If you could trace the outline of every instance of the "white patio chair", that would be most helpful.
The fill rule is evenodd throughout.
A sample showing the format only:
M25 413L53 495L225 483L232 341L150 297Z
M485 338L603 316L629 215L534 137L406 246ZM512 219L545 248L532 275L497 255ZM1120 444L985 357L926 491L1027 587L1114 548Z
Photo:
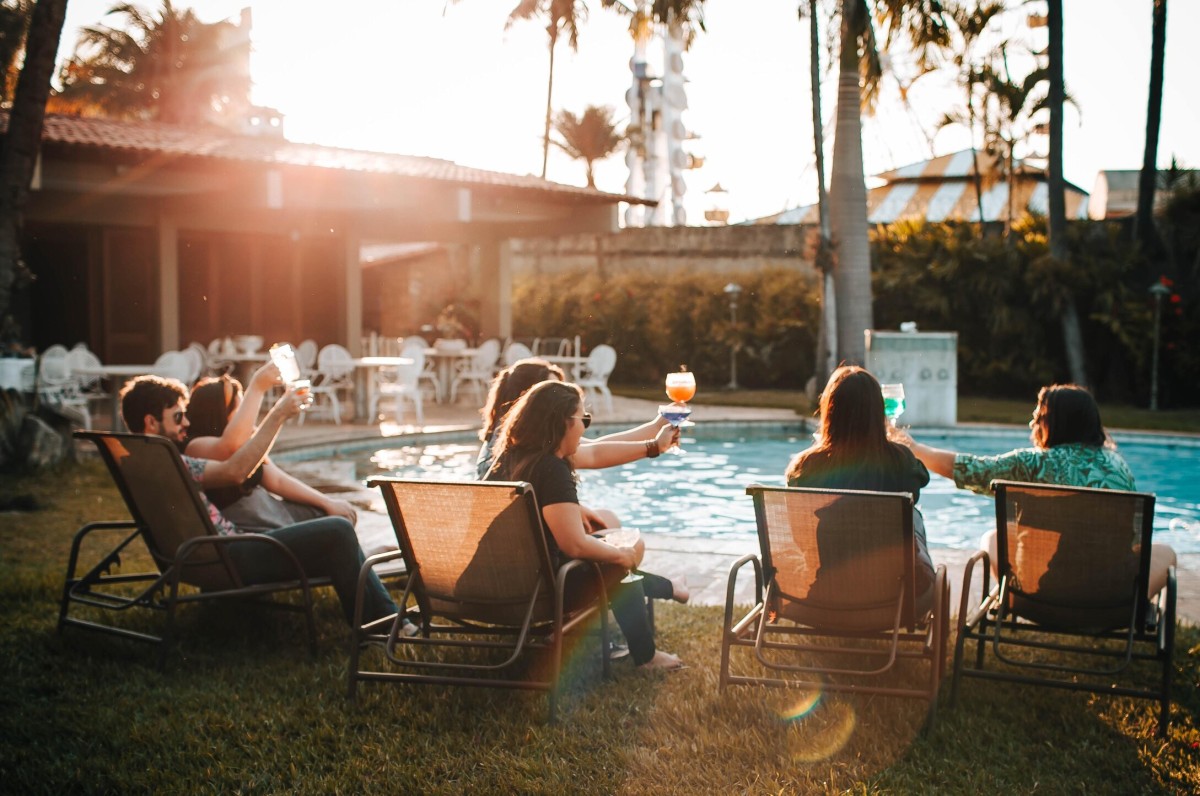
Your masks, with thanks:
M295 348L297 361L302 378L310 378L311 375L316 365L318 350L317 343L311 339L305 339Z
M450 389L450 402L454 403L457 399L458 385L470 382L474 387L478 403L482 405L494 374L494 369L500 353L500 341L494 338L486 341L477 348L475 355L460 361L459 368L452 381Z
M575 383L586 391L595 394L597 401L603 399L606 413L613 413L612 396L607 384L609 378L615 366L617 359L616 351L610 346L602 344L593 348L586 360L580 367L578 376Z
M420 381L425 363L424 349L417 350L414 346L402 355L413 360L411 364L397 366L393 368L380 368L375 393L372 397L372 404L369 408L369 417L372 422L379 417L378 406L383 400L391 399L394 407L395 423L401 423L403 416L402 401L408 400L414 407L418 426L423 424L423 398L420 386Z
M85 429L91 430L91 419L87 398L83 395L78 381L72 376L67 349L61 345L52 345L40 355L38 364L35 384L39 400L56 408L65 415L78 418Z
M400 355L416 359L416 354L419 353L423 364L418 376L418 384L425 381L431 390L435 400L440 403L443 399L443 393L444 389L439 377L436 361L432 358L427 358L424 351L429 347L429 343L422 337L414 335L404 338Z
M200 343L193 342L180 352L187 358L188 368L188 373L184 383L191 386L203 375L207 375L207 349Z
M306 416L322 411L321 404L326 400L329 404L329 409L334 422L340 425L341 419L341 404L340 393L352 391L354 386L353 379L355 364L347 349L337 344L329 344L320 350L317 359L317 367L313 375L311 392L313 397L313 404L311 408L300 415L298 423L303 424Z
M527 359L533 357L533 352L526 346L519 342L512 342L507 348L504 354L504 362L505 366L510 366L523 359Z
M100 402L107 407L110 400L110 394L103 386L101 376L97 375L79 373L79 369L99 368L102 364L98 356L83 343L79 343L67 353L67 360L71 373L71 377L75 382L80 395L87 400L89 407L92 402Z
M179 380L186 385L190 384L188 378L195 364L182 352L173 350L164 352L156 359L151 372L156 375Z

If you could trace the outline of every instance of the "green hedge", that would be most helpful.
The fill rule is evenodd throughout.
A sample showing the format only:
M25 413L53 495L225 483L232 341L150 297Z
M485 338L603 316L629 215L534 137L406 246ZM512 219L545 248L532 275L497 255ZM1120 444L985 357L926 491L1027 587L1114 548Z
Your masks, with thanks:
M1140 259L1125 227L1112 223L1077 221L1069 227L1069 260L1062 264L1049 257L1044 219L1028 217L1016 225L1008 241L998 233L980 236L974 224L899 223L872 231L875 326L894 330L904 321L916 321L922 331L952 330L959 332L959 384L965 394L1028 398L1041 384L1069 380L1060 321L1064 299L1073 296L1083 329L1089 379L1101 399L1144 404L1149 394L1154 302L1147 288L1162 276L1172 290L1163 303L1160 357L1160 406L1197 406L1195 386L1200 380L1200 300L1197 294L1195 251L1178 251L1170 263ZM620 358L612 379L619 383L650 384L683 362L707 385L728 383L730 346L739 343L738 381L747 388L802 388L814 372L815 341L820 315L819 285L812 273L782 269L755 272L656 275L638 272L601 276L591 270L520 278L514 288L515 334L520 337L581 335L587 348L606 341L617 349ZM731 324L724 285L733 280L742 286L736 327Z

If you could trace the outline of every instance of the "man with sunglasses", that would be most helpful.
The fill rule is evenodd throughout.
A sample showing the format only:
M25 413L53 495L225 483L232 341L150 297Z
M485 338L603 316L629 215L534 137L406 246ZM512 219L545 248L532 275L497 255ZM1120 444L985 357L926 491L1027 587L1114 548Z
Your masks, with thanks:
M280 541L294 554L309 576L330 577L348 624L353 621L354 598L358 575L365 558L352 525L345 517L327 516L268 531L268 535ZM284 422L299 413L307 398L289 387L245 444L223 461L182 456L185 466L198 487L214 527L222 536L242 532L209 501L202 490L240 484L264 461ZM122 416L131 432L162 435L182 449L187 440L189 423L186 414L189 391L176 379L148 375L129 380L120 393ZM287 562L263 544L230 545L229 554L245 583L272 582L293 577ZM364 620L369 621L394 614L398 608L373 572L366 586Z

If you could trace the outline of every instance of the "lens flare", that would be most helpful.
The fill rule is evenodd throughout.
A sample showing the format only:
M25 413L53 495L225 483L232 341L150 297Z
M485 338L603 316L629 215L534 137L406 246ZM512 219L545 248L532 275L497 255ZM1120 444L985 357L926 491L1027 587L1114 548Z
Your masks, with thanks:
M821 703L822 693L818 690L812 690L804 693L799 700L799 701L789 708L780 712L779 716L782 721L787 722L795 722L803 719L811 713Z
M853 735L857 722L856 714L850 705L840 702L827 703L820 714L813 716L807 721L789 725L789 745L793 759L802 763L815 763L832 758L847 745Z

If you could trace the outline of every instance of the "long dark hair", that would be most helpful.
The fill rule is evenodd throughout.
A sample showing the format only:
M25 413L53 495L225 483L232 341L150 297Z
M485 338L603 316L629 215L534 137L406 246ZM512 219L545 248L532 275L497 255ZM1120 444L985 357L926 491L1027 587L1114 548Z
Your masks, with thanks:
M493 470L504 473L506 480L524 480L537 461L546 455L554 455L562 441L572 417L583 404L584 394L577 385L561 381L549 380L538 383L523 394L510 409L498 431L494 456Z
M1101 421L1099 409L1092 395L1083 387L1074 384L1047 385L1039 391L1037 407L1031 429L1032 441L1037 448L1047 449L1066 444L1082 444L1094 447L1101 447L1111 443Z
M193 388L188 406L187 416L190 424L189 435L192 439L200 437L220 437L226 428L230 414L237 403L237 399L242 393L242 385L238 380L227 375L216 377L206 377L198 381Z
M527 358L518 361L501 371L492 381L486 403L481 411L482 426L478 437L483 441L490 439L516 401L529 389L540 382L553 379L560 381L564 381L564 373L558 366L539 358Z
M800 476L807 460L818 457L827 461L831 468L842 469L849 473L896 457L896 446L887 438L887 424L880 384L871 373L858 366L842 366L834 371L820 397L819 406L819 426L815 445L795 456L786 473L789 479Z

